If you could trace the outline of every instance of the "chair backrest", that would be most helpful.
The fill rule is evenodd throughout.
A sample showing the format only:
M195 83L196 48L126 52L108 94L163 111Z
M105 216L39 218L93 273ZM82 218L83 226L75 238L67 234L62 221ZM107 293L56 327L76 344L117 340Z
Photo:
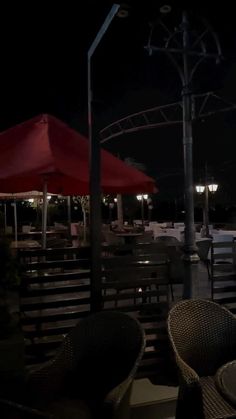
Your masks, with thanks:
M211 249L211 259L212 263L216 262L226 262L233 263L234 257L234 236L229 234L221 235L223 234L217 234L213 236L212 244Z
M103 235L105 238L106 243L109 245L120 245L124 244L124 240L123 238L118 236L114 233L111 231L103 231Z
M66 337L62 345L58 351L54 359L32 374L29 379L29 383L33 388L38 387L38 396L40 400L44 397L53 400L60 395L65 395L69 397L83 396L84 398L94 402L102 400L107 393L128 378L133 379L144 350L145 344L144 332L138 321L125 313L111 311L106 311L93 314L81 320L71 331Z
M142 255L156 255L160 254L167 253L167 251L166 247L164 243L150 242L152 243L137 243L133 249L134 256L135 255L139 256Z
M158 243L159 242L168 244L169 243L174 244L178 244L180 242L176 237L168 235L161 235L157 237L155 241Z
M196 241L198 255L200 259L200 260L205 261L207 260L209 256L209 252L212 240L207 238L205 239L204 239Z
M234 240L234 236L231 234L213 234L212 237L213 237L213 241L214 243L221 242L232 242Z
M185 223L183 222L177 222L175 223L174 224L174 228L184 228L185 227Z
M148 243L153 241L153 230L148 230L150 231L146 231L141 235L143 236L137 237L136 241L137 245L139 243Z
M179 302L170 310L168 318L168 332L170 340L176 356L177 363L182 370L183 364L177 360L180 358L200 375L211 375L215 373L218 367L235 358L236 344L236 319L230 311L216 303L211 301L194 299Z

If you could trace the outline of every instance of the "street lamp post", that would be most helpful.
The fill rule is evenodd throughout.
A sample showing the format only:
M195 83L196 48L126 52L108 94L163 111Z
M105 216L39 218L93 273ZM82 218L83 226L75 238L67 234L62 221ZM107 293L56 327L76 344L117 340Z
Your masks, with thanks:
M87 82L88 106L88 127L89 137L90 159L90 224L91 246L91 311L98 311L102 308L101 289L101 220L102 222L101 213L101 197L100 174L101 165L100 158L100 144L98 136L94 135L93 128L92 97L91 68L91 59L97 47L119 9L121 5L114 4L111 8L104 22L96 36L88 51L87 60L88 79Z
M140 200L141 204L141 211L142 227L144 224L144 200L148 201L146 200L148 200L148 195L144 194L145 195L141 194L136 196L139 202Z
M195 277L193 272L192 265L199 260L197 253L195 238L194 213L194 196L193 173L192 151L193 141L192 136L193 104L194 106L191 86L192 80L197 68L201 64L204 59L214 59L218 62L221 55L221 51L219 43L215 33L210 28L206 26L200 34L193 33L190 38L190 27L187 14L184 10L182 14L182 21L179 27L173 31L169 30L161 20L157 21L166 34L163 46L152 46L151 41L154 30L154 24L151 29L151 33L148 44L146 48L151 56L153 52L165 52L175 66L182 82L183 132L184 177L185 214L186 212L185 227L185 235L184 258L186 270L186 276L184 282L183 298L193 298L196 288L194 283ZM205 38L209 34L212 38L217 51L211 52L207 52L206 47ZM191 62L188 58L191 57Z
M209 231L209 191L210 193L214 193L216 192L218 188L218 184L212 182L210 184L206 176L205 182L205 185L197 185L196 188L197 193L202 194L204 193L204 198L203 217L203 222L205 229L205 236L208 237L210 236Z

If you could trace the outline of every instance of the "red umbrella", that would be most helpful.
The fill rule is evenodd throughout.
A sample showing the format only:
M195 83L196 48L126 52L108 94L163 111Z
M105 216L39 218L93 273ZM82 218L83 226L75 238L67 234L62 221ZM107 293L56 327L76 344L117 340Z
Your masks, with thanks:
M12 193L32 191L43 191L44 195L43 224L43 246L46 247L47 192L64 195L84 195L89 193L89 143L87 139L53 116L47 115L39 115L0 134L0 191L6 193ZM101 155L101 187L103 193L140 193L157 191L155 185L154 180L134 168L127 165L103 149Z
M51 193L66 195L81 195L89 193L89 142L86 138L53 116L47 115L39 115L0 134L0 191L13 193L36 190L43 191L45 180L47 184L47 190ZM157 192L154 180L138 170L127 165L107 151L101 150L101 187L103 193L134 193Z

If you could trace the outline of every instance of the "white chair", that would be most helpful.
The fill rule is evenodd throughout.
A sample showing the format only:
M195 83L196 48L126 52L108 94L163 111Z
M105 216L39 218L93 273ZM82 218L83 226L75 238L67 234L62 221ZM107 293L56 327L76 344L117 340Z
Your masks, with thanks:
M78 223L71 223L70 228L70 230L71 236L75 237L73 236L78 236L78 232L79 228L78 227Z
M22 232L25 233L29 233L31 230L31 226L29 225L22 225Z
M133 224L136 225L142 225L142 220L133 220Z
M212 254L215 255L224 254L228 254L229 252L229 245L217 247L214 247L214 244L217 243L232 243L232 247L233 246L234 236L231 234L214 234L212 235L213 241L212 240L213 245ZM233 263L233 259L231 258L226 258L228 259L224 259L224 262ZM223 260L218 259L218 263L221 263Z
M185 225L183 222L177 222L175 223L174 224L174 228L178 228L183 227L184 229Z

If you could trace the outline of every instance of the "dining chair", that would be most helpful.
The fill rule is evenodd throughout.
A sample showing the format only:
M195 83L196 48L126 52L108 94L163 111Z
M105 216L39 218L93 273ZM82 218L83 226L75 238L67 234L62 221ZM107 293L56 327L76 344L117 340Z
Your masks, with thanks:
M142 304L147 302L151 303L153 299L159 302L159 298L169 301L169 290L170 286L169 277L169 264L165 254L163 255L159 254L155 260L147 260L147 256L127 256L108 258L103 258L102 262L103 270L103 292L104 302L105 304L108 297L109 303L113 299L116 308L120 302L122 304L125 302L136 304ZM107 289L110 289L109 296L107 294ZM111 289L115 291L114 295L111 293Z
M167 234L165 235L161 235L157 237L155 241L156 241L156 243L170 244L174 244L178 245L180 243L180 239L179 241L175 236L167 235Z
M51 415L57 419L97 418L112 419L128 419L130 407L130 395L133 381L145 348L145 338L143 329L136 319L125 313L113 311L102 311L88 316L80 320L78 324L68 333L56 354L51 360L29 372L25 384L25 396L22 401L16 400L20 404L40 412L47 417ZM5 400L5 405L10 401Z
M211 279L210 266L211 259L209 253L211 247L212 239L210 238L204 238L200 240L196 240L197 252L200 259L204 264L206 267L208 275L208 276L209 281Z
M149 243L153 242L153 230L148 230L150 231L145 231L141 236L136 238L135 242L137 243L135 244Z
M215 382L215 375L219 367L235 358L236 350L236 318L230 311L220 305L210 301L199 299L192 299L179 302L174 305L170 311L168 317L168 335L174 354L179 373L179 390L176 413L176 419L188 418L195 419L204 418L208 419L231 418L236 417L236 408L227 402L218 391Z
M235 248L235 243L232 235L226 235L216 234L213 238L211 246L210 266L211 270L211 295L213 300L217 302L221 302L230 307L236 303L235 290L236 292L236 271Z

